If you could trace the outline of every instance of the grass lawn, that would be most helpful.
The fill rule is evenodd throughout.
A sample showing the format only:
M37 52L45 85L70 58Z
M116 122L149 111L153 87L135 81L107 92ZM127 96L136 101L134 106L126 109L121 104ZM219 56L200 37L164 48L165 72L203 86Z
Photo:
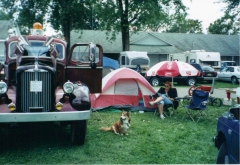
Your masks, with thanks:
M103 132L98 129L103 126L109 126L119 119L120 112L113 112L108 110L92 113L91 118L88 122L88 130L85 144L82 146L75 146L70 144L69 139L69 127L61 129L56 125L50 125L46 124L35 127L25 127L22 129L2 129L0 138L0 164L199 164L215 164L218 151L214 146L212 139L216 132L217 119L223 112L227 111L229 107L223 105L219 108L209 106L207 111L208 117L195 123L189 118L181 119L185 113L185 109L180 106L172 117L168 117L162 120L152 112L146 112L142 114L137 112L131 112L132 125L128 136L122 136L116 135L110 132Z
M233 84L230 82L226 82L215 80L214 87L215 89L224 88L235 88L240 87L240 83L238 84ZM206 85L208 86L212 86L212 83L208 83L207 81L200 81L202 82L197 82L196 86ZM190 88L191 87L184 84L179 84L176 82L174 82L174 87L186 87ZM164 86L165 81L164 83L163 81L159 87L162 86Z

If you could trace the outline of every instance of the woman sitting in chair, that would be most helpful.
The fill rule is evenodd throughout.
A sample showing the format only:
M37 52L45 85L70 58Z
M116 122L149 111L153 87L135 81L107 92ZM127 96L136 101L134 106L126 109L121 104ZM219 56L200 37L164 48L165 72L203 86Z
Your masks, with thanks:
M156 98L156 100L152 101L149 102L149 103L152 107L154 104L158 104L158 107L157 105L160 114L160 118L163 119L165 118L163 114L163 111L164 105L171 104L173 104L173 101L176 96L177 98L176 94L176 90L174 89L173 91L171 83L168 81L166 82L165 83L165 88L163 88L161 87L155 95L149 96L152 98Z

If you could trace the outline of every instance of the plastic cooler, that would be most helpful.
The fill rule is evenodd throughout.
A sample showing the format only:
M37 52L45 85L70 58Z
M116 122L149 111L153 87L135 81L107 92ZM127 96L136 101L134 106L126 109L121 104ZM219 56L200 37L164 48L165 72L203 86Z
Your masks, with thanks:
M203 86L202 84L201 89L201 90L205 91L210 92L212 88L211 86Z

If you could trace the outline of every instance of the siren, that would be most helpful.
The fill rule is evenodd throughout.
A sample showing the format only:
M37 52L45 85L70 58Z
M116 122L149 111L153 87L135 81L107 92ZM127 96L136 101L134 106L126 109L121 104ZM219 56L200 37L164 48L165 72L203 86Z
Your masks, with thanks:
M38 22L37 22L33 24L33 29L37 29L42 30L42 24Z
M37 22L33 24L33 29L31 29L31 35L41 35L42 37L43 33L43 28L41 23Z

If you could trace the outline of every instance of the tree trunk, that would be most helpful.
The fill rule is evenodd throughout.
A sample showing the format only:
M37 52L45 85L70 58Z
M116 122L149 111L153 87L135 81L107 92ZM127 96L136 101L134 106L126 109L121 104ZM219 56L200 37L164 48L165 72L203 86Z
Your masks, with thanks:
M123 1L125 2L124 6L121 0L119 0L119 3L121 11L121 23L122 39L122 51L129 51L130 47L129 49L129 29L128 14L128 8L129 6L128 1ZM124 11L124 7L125 5L125 9Z
M129 32L128 28L124 28L123 26L122 31L122 51L129 51L130 50L129 43L130 43L129 40Z
M66 40L68 44L67 45L67 56L69 54L70 48L71 43L70 42L71 37L70 36L70 32L71 30L70 25L71 27L70 22L71 24L70 18L64 17L67 19L64 20L63 27L63 32L65 39Z

